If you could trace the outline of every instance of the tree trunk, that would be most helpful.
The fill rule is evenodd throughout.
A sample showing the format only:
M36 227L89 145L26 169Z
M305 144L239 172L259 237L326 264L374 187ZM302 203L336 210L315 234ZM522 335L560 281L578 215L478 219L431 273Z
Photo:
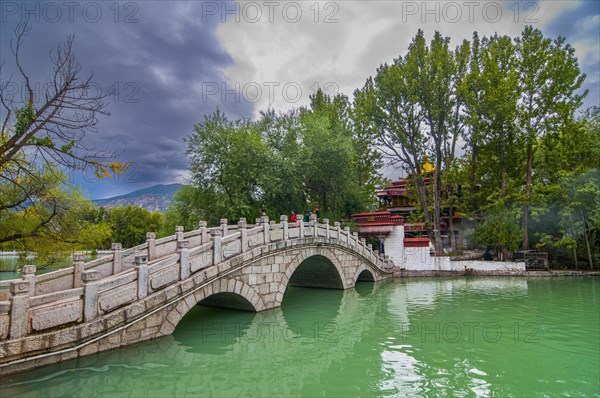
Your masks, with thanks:
M585 219L582 214L583 225L584 231L584 235L586 246L588 256L588 260L590 269L593 269L593 262L590 245L588 232L586 227L586 223Z
M426 221L426 229L428 237L431 241L435 241L435 240L431 226L432 225L430 213L428 208L428 204L426 191L424 185L424 180L422 175L418 169L415 174L416 176L415 182L417 191L423 212L424 217Z
M457 248L455 234L453 219L453 201L454 200L450 199L449 206L449 213L448 226L450 239L451 251L456 254ZM453 192L452 188L450 188L448 192L451 197L453 193Z
M502 127L501 126L500 143L500 163L501 185L501 197L504 198L506 197L507 184L506 171L506 148L505 135Z
M434 180L434 212L433 216L434 226L433 224L434 232L434 245L437 257L443 254L442 246L441 229L441 192L439 172L440 160L438 160L436 165L436 169L433 176Z
M476 171L476 158L477 152L478 146L477 148L477 143L474 143L473 146L471 157L471 167L469 181L470 179L470 184L472 192L474 192L475 177Z
M525 193L525 202L523 206L522 223L523 237L523 241L522 245L524 250L528 250L529 248L528 226L529 214L529 206L531 189L532 179L532 168L533 146L530 140L527 144L527 157L526 170Z
M573 249L573 253L575 264L575 269L578 269L578 264L577 253L577 249L575 246Z

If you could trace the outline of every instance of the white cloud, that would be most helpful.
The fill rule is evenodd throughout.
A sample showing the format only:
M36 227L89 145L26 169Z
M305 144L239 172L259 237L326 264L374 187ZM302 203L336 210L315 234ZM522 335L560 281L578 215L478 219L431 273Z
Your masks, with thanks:
M311 93L329 83L327 93L342 92L350 96L355 89L361 87L368 76L374 75L378 66L405 53L410 42L419 28L423 29L429 39L437 29L445 36L451 36L454 46L471 37L475 30L481 35L504 34L517 37L527 23L542 28L560 15L563 10L579 7L580 1L524 2L519 3L498 1L452 2L375 1L312 2L277 2L279 6L268 8L267 3L255 2L238 2L238 18L231 17L217 29L217 35L222 45L234 60L234 64L223 71L231 87L238 85L241 89L256 85L263 89L259 97L253 93L256 113L270 105L280 110L307 104ZM294 87L301 86L302 94L298 99ZM257 6L262 12L261 16L256 12ZM268 85L275 81L279 86ZM324 23L327 18L334 23Z

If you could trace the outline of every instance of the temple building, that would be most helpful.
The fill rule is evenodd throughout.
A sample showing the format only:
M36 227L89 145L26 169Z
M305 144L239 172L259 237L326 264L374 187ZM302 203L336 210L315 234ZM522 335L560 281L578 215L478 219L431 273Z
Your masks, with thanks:
M409 223L410 216L419 208L418 200L412 186L411 176L398 180L376 192L379 202L379 209L375 212L353 214L351 218L359 228L359 236L366 238L375 238L380 240L380 250L387 253L386 246L389 246L390 238L394 230L394 226L403 226L404 239L418 239L419 245L423 246L426 238L425 226L423 222ZM455 210L451 216L447 208L442 210L440 229L442 233L442 243L445 248L450 246L449 226L450 216L454 225L454 232L457 245L463 245L464 236L463 229L463 218L460 212ZM425 184L426 188L430 185L435 167L430 163L426 161L422 167L425 178ZM457 192L460 196L460 186ZM411 245L415 242L407 244Z

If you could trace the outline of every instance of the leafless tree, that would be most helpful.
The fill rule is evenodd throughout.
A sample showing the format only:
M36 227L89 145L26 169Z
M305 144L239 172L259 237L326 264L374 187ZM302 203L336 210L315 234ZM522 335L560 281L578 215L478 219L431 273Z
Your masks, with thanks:
M15 40L11 41L11 49L24 91L23 98L16 98L9 88L16 86L12 78L0 83L0 102L6 114L3 120L0 143L0 172L10 165L18 168L26 174L30 174L32 165L48 165L72 168L94 167L100 174L105 174L116 163L104 164L102 160L114 157L114 153L101 153L86 144L85 136L95 131L100 116L109 116L105 99L111 92L100 93L92 82L92 74L86 78L81 78L81 66L75 57L73 51L74 36L70 36L53 51L49 55L52 68L51 74L41 87L41 94L36 98L31 78L23 64L21 55L24 41L32 27L26 21L15 28ZM25 162L22 153L27 153Z

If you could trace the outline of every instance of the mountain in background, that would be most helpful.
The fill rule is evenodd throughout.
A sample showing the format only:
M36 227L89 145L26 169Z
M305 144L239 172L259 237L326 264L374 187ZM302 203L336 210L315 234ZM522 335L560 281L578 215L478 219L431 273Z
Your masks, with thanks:
M166 185L161 184L135 191L122 195L109 198L92 200L95 205L108 208L132 205L144 208L152 212L157 211L162 213L168 208L173 199L175 193L179 191L183 185L181 184L170 184Z

